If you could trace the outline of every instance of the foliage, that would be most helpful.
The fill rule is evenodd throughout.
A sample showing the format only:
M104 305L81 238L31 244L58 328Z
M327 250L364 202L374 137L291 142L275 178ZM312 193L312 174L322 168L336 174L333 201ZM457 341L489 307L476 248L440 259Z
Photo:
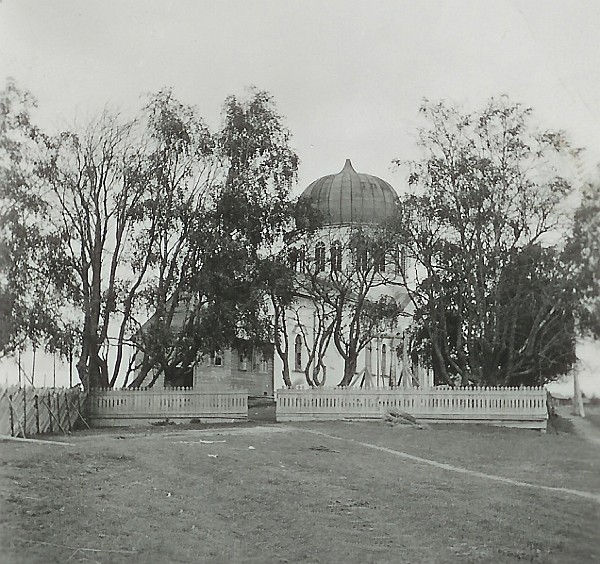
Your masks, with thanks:
M84 127L50 136L41 133L30 121L33 99L10 82L0 98L2 117L0 133L2 230L0 240L0 314L2 318L1 350L8 353L28 341L71 359L78 352L77 370L84 386L114 386L120 374L138 372L132 385L140 385L149 373L170 375L206 354L241 341L267 343L270 329L266 313L265 294L275 272L276 256L284 234L295 225L289 189L295 178L298 159L289 145L289 135L269 93L252 89L248 99L226 98L221 129L213 134L193 107L179 103L168 89L151 96L140 118L131 120L107 111ZM133 346L139 352L126 363L125 346Z
M568 162L573 153L562 133L534 131L529 110L502 98L490 101L482 111L465 114L442 103L425 103L421 111L430 124L419 132L419 142L424 151L424 160L411 163L409 182L414 191L404 198L396 228L413 261L414 267L405 282L415 308L421 351L429 354L439 382L446 383L458 378L462 383L493 384L542 383L567 370L574 358L573 347L572 299L561 299L571 295L573 282L553 245L564 226L559 206L572 190L570 184L559 172L559 167Z
M36 103L30 93L20 90L12 80L8 80L5 88L0 94L0 356L10 354L30 343L36 348L47 342L50 337L62 335L66 329L62 306L64 296L60 282L64 272L61 249L62 241L50 228L48 212L48 202L44 199L38 159L45 137L31 119Z
M571 263L576 279L576 285L581 301L578 311L578 317L579 327L583 334L588 334L600 339L600 183L597 181L587 184L584 188L580 205L575 214L574 228L566 249L566 253Z
M139 385L150 370L154 368L154 380L162 371L167 376L182 367L190 366L203 355L237 344L260 346L268 343L270 330L264 295L275 290L276 282L284 271L276 259L277 249L285 232L293 223L293 208L289 200L289 189L295 178L297 158L289 146L289 134L276 110L273 100L266 92L254 90L246 101L231 97L225 101L223 126L219 132L211 135L191 108L183 106L165 92L150 100L149 134L156 144L156 165L151 176L156 189L150 198L164 224L158 227L159 236L154 243L141 242L139 248L154 248L158 277L147 287L148 307L155 312L151 320L139 332L135 343L143 353L142 369L131 385Z
M184 105L175 99L168 89L151 96L144 110L143 125L146 142L145 171L146 182L145 193L135 209L138 224L133 237L128 261L133 271L143 274L138 283L131 286L125 304L128 313L136 311L136 299L141 312L151 315L151 320L143 325L134 326L135 335L132 341L141 360L136 364L137 374L131 385L138 386L145 380L150 370L154 370L154 379L163 372L169 378L179 365L189 366L198 355L198 346L194 346L199 302L192 290L192 280L201 266L203 244L211 232L207 217L210 193L215 167L213 136L193 107Z

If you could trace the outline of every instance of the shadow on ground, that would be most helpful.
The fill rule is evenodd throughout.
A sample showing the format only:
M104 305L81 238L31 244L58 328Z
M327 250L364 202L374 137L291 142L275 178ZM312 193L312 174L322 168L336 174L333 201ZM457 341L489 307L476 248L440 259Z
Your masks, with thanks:
M261 422L276 423L276 406L275 402L272 398L250 397L248 401L248 420L252 422Z

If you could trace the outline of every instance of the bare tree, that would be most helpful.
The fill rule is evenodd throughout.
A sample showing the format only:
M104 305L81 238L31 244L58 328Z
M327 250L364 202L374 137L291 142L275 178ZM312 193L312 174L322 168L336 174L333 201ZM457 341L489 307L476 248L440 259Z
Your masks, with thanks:
M48 140L43 175L49 188L49 201L53 211L53 220L66 251L71 278L66 282L73 304L79 308L83 317L80 353L77 368L80 379L85 387L105 387L114 383L115 376L109 377L109 332L116 308L123 272L122 260L127 240L137 220L135 212L146 190L143 161L135 134L135 122L123 120L106 112L88 126L82 134L66 133Z
M311 248L311 256L307 257L303 276L299 276L299 285L303 292L311 298L316 315L318 334L313 351L317 373L322 362L322 357L331 338L344 362L344 373L339 385L349 385L357 372L359 355L372 340L385 329L393 327L404 308L403 304L388 293L390 278L385 269L395 271L397 267L389 233L384 225L346 227L342 229L335 227L322 229Z

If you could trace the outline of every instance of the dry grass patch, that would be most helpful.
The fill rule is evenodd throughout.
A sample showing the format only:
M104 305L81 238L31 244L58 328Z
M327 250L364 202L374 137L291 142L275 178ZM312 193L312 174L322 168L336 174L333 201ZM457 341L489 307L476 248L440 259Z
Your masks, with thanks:
M325 423L300 426L240 427L235 430L182 430L177 428L151 433L80 434L70 438L76 447L2 443L0 486L2 496L3 562L248 562L319 562L323 563L408 562L588 562L600 556L597 533L600 504L558 493L514 487L405 460L346 441L313 435L301 429L317 429L339 437L353 438L429 458L538 483L600 492L600 454L574 436L545 436L526 431L444 426L427 430L387 428L378 423Z

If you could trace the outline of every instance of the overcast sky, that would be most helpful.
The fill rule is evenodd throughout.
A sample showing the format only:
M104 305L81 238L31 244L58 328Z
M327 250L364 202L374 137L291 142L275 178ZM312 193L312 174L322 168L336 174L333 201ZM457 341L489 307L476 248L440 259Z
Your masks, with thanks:
M242 94L250 84L271 92L293 135L292 142L301 159L299 190L318 177L341 170L346 158L351 158L356 170L384 177L401 192L404 188L404 174L392 171L391 159L415 157L414 139L421 99L446 99L472 109L482 105L488 97L505 93L514 100L533 107L541 126L567 130L576 145L588 148L582 169L589 175L600 160L600 2L596 0L418 0L334 0L158 1L0 0L0 81L11 75L21 87L31 90L39 101L38 122L52 130L95 116L107 104L131 113L141 106L140 96L169 85L183 102L194 104L213 127L218 126L221 106L227 94Z
M359 171L382 176L402 191L405 177L391 170L391 159L414 157L414 140L420 100L444 98L471 108L480 106L488 97L503 93L534 108L541 125L568 130L576 144L589 147L585 165L591 169L600 159L600 1L473 0L297 1L290 0L214 1L155 1L2 0L0 4L0 74L14 77L20 86L31 90L40 102L39 121L53 129L96 115L107 103L134 112L140 105L140 95L170 85L181 100L196 105L207 121L217 127L223 99L230 94L242 94L249 84L271 91L293 135L293 144L301 159L300 184L302 188L317 177L339 171L348 157Z

